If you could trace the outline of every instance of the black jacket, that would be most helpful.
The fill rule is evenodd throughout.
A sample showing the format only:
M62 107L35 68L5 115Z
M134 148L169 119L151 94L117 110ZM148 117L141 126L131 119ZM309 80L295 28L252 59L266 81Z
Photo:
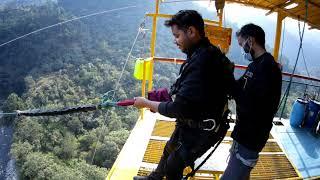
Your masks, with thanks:
M237 114L238 118L234 129L231 136L237 141L249 149L260 152L264 146L269 136L272 125L273 119L278 107L281 94L281 89L282 79L281 70L271 54L266 52L255 60L250 64L242 77L234 83L233 93L237 106Z
M228 87L232 83L228 84L226 83L231 81L227 78L233 77L232 72L226 67L230 61L225 56L218 48L210 44L209 39L203 39L189 53L186 62L181 67L180 73L181 79L179 77L174 87L178 87L176 92L173 92L176 96L173 102L162 102L159 106L159 113L168 117L177 118L178 122L184 119L203 120L206 118L213 118L217 119L221 117L227 100Z

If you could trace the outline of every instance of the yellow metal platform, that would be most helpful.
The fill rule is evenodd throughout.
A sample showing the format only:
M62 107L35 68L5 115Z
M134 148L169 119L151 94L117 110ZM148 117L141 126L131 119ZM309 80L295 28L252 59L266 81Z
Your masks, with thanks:
M107 177L108 180L131 180L136 175L148 175L156 166L159 161L166 142L169 138L175 127L175 120L146 111L144 113L144 118L140 118L129 137ZM260 155L258 163L251 173L251 179L301 179L301 177L289 160L284 152L272 135L270 134L269 140ZM228 152L232 142L230 135L234 125L232 124L224 140L208 161L201 168L193 179L219 179L219 177L227 166ZM196 165L200 163L205 155L196 161Z

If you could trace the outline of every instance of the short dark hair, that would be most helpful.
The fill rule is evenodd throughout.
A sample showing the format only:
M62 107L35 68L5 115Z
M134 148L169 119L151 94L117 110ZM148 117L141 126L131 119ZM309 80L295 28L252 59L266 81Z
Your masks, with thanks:
M202 37L206 36L205 35L204 26L204 22L202 17L197 11L193 10L180 10L179 12L174 15L173 16L171 19L165 21L165 26L170 27L174 26L172 25L177 25L179 29L181 29L185 30L191 26L194 26L199 32Z
M238 37L240 36L244 38L248 38L249 36L255 38L255 41L261 46L265 49L265 33L263 29L259 26L252 23L251 23L244 25L237 33L236 31L236 36Z

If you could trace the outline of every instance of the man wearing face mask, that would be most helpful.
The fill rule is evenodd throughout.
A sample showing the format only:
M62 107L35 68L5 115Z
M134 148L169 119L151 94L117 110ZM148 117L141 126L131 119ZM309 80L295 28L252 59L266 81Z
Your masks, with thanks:
M221 179L224 180L242 180L249 179L251 171L258 161L259 154L267 142L272 126L273 119L278 107L281 94L281 88L282 78L281 71L278 64L270 53L266 52L265 45L265 34L262 28L254 24L246 24L236 34L239 45L242 49L244 57L251 62L242 77L234 83L233 95L237 105L237 121L231 136L234 140L230 151L230 156L228 165Z
M204 26L204 22L200 14L193 10L181 10L169 20L165 22L166 27L171 27L177 46L188 56L185 62L181 67L179 76L172 88L170 94L175 96L174 100L170 102L159 102L153 101L140 97L135 98L135 102L134 106L140 108L149 108L154 112L158 112L166 117L176 118L176 126L174 131L166 145L159 163L156 169L147 177L134 177L135 180L161 180L164 176L169 180L181 180L183 173L183 169L188 166L193 168L195 160L202 155L220 139L224 137L229 126L224 117L226 113L224 108L227 102L227 95L230 91L233 78L233 73L230 62L220 50L215 46L213 46L205 36Z

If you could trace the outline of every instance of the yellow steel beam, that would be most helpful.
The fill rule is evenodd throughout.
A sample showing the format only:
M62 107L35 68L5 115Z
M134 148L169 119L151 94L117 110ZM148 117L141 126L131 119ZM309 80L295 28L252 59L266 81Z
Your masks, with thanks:
M152 34L151 39L150 50L151 48L151 57L154 57L155 55L156 42L157 30L157 18L160 10L159 9L160 0L155 0L156 5L155 10L155 16L153 16ZM153 85L153 73L154 61L152 58L150 65L150 70L148 86L148 91L150 91L152 89Z
M151 51L151 56L152 58L155 54L156 37L157 31L157 19L159 12L159 5L160 1L159 3L160 0L155 0L156 2L155 13L153 17L152 33L151 39L151 43L150 47ZM147 15L148 17L148 14Z
M150 63L150 73L148 74L149 76L148 87L148 91L151 91L153 86L153 71L154 67L153 69L154 65L154 62L153 57Z
M170 18L174 15L166 14L159 14L149 13L147 14L146 15L146 16L153 17L158 16L156 17L163 18ZM214 24L219 25L219 23L220 22L211 20L205 19L204 20L205 23L210 23Z
M148 62L144 61L143 66L143 72L142 87L142 91L140 92L142 92L141 96L144 97L145 97L146 83L146 63Z
M278 61L279 55L279 51L281 38L282 26L282 22L285 17L285 16L282 12L278 12L277 17L276 36L275 34L274 50L273 55L275 60Z
M144 61L143 66L143 73L142 88L142 92L141 96L144 97L145 97L146 91L146 67L147 61ZM143 120L144 117L144 111L143 107L140 111L140 115Z

